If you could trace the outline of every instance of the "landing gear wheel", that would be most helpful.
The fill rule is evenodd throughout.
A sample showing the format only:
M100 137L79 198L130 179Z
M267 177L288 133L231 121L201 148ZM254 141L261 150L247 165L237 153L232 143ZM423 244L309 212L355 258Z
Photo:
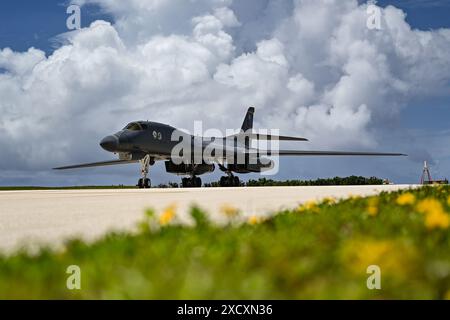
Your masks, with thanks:
M236 187L240 186L240 181L239 177L233 176L223 176L225 177L221 177L220 180L219 185L222 187Z
M137 186L141 189L147 188L151 188L151 180L148 178L143 178L139 179Z
M187 178L183 178L182 181L182 186L183 188L187 188L191 187L189 185L189 179Z
M141 172L142 178L140 178L138 182L137 187L141 189L147 188L151 188L151 179L147 178L149 171L149 167L154 164L154 159L151 158L150 155L146 155L141 161L140 159L141 167Z
M182 181L182 187L185 188L200 188L202 185L202 181L201 179L197 177L192 177L194 178L183 178Z
M228 177L221 177L220 180L219 184L221 188L222 187L227 187L227 181Z

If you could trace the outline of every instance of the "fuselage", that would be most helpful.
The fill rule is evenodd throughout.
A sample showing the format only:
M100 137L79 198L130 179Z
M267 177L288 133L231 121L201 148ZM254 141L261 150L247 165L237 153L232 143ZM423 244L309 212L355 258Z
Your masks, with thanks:
M238 163L237 154L243 157L247 148L244 140L240 141L239 139L231 137L208 137L194 136L186 132L163 123L144 121L137 121L129 124L123 129L116 133L108 136L101 140L100 145L104 150L119 154L119 159L126 160L139 160L149 155L155 160L161 159L181 162L198 164L218 162L218 160L223 160L228 151L230 156L225 157L227 163ZM245 162L244 158L240 162Z
M173 148L178 142L172 140L173 133L177 131L185 135L187 139L190 139L190 135L183 133L168 125L155 122L139 121L130 123L123 129L116 133L103 138L100 143L100 146L107 151L115 153L155 154L167 156L170 155Z

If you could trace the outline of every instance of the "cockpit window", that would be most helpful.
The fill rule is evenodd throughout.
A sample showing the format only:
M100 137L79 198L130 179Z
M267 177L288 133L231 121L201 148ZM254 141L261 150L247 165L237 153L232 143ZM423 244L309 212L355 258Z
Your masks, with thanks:
M144 123L141 123L141 126L143 130L147 130L149 128L148 124Z
M135 131L142 131L143 129L139 123L135 122L136 123L131 123L125 127L126 130Z

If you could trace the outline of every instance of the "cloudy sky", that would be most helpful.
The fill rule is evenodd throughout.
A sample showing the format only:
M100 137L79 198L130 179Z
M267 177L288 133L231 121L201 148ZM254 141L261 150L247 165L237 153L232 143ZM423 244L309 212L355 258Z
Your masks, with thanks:
M369 28L367 23L371 16L366 1L348 0L78 0L72 2L81 6L81 31L69 31L66 25L68 0L45 1L19 0L0 3L0 185L134 184L140 174L138 165L71 172L51 172L53 166L111 159L112 155L100 149L98 142L104 136L117 131L132 120L153 120L191 129L195 120L203 120L205 128L239 128L247 106L256 106L255 127L280 129L282 133L308 137L311 142L285 146L312 149L391 151L408 153L411 157L402 159L332 158L291 158L282 161L278 179L344 176L353 174L388 178L396 182L415 183L419 180L423 159L432 162L432 174L438 177L450 177L450 5L448 1L428 0L380 1L380 28ZM163 164L157 164L151 173L154 183L179 180L163 172ZM203 180L218 178L219 173Z

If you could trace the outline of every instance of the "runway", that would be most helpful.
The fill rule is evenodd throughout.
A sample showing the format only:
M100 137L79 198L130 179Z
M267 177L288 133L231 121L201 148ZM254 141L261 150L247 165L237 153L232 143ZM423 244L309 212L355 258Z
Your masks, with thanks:
M326 197L344 198L353 195L363 196L376 194L382 191L393 191L413 187L412 185L390 185L386 186L338 186L316 187L280 187L234 188L175 189L123 190L61 190L39 191L0 191L0 252L9 252L23 246L33 249L41 245L50 245L58 248L67 240L75 237L90 241L97 239L110 231L134 231L137 223L143 218L146 209L153 208L157 213L172 205L176 205L178 218L184 223L190 223L188 212L194 204L207 211L212 220L219 223L223 218L222 209L224 205L238 208L244 216L259 215L270 215L282 209L294 208L305 201L322 199Z

